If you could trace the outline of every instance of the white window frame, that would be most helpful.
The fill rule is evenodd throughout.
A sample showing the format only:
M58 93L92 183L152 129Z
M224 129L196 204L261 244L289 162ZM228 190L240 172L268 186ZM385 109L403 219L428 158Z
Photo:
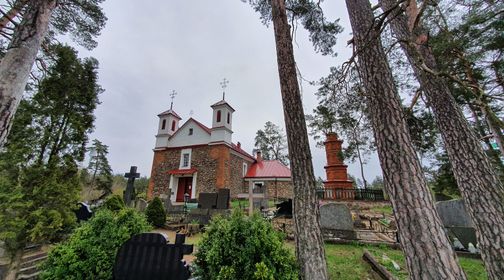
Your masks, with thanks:
M179 169L190 169L191 167L192 149L182 149L181 151L180 160ZM186 166L184 166L184 155L188 154L188 165Z
M243 172L242 170L242 173L243 174L242 177L246 177L245 176L247 173L248 169L248 165L247 163L243 163L242 168Z

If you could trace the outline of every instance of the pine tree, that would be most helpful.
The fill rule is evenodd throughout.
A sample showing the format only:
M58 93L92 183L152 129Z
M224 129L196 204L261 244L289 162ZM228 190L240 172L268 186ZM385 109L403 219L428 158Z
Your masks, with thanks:
M354 36L353 41L358 59L358 66L364 87L370 116L374 131L378 154L384 177L386 193L389 194L398 226L400 242L405 255L410 277L414 279L466 279L465 275L458 263L457 258L443 229L441 221L435 210L432 196L428 187L410 137L404 117L404 113L387 59L386 55L380 40L380 28L376 24L370 2L366 0L346 0L347 8Z
M103 191L105 196L112 193L112 182L113 184L112 170L110 166L107 158L108 150L108 146L103 144L100 140L94 139L93 141L93 145L89 148L90 152L90 159L87 170L90 175L89 182L89 186L90 190L97 189Z
M407 7L407 15L398 4L396 0L380 0L382 8L386 12L391 23L392 30L397 37L409 61L433 111L436 122L444 141L445 147L449 157L456 180L477 232L478 244L482 252L482 256L488 275L490 279L499 279L504 273L504 247L495 244L504 241L504 188L498 177L493 166L484 151L474 132L469 126L460 109L454 99L444 78L436 74L439 70L436 59L429 45L429 37L420 20L421 14L416 5L416 1L412 0ZM488 215L481 215L481 213L488 213Z
M289 164L287 152L286 137L281 128L277 125L269 121L265 123L264 130L258 130L256 134L255 141L255 147L262 152L262 157L267 160L278 160L287 165Z

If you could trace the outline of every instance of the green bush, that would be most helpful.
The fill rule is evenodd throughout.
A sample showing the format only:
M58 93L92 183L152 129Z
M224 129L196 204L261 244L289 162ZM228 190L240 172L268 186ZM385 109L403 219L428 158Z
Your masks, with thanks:
M166 219L166 212L163 205L161 199L160 201L159 197L155 197L149 204L146 209L146 211L147 221L156 227L161 227L165 225Z
M124 209L118 212L113 212L107 209L102 209L97 212L94 217L77 228L66 242L58 245L50 251L48 258L41 268L42 270L41 279L112 279L112 273L116 255L119 248L125 242L133 235L148 231L150 228L144 216L133 209Z
M126 207L125 206L123 199L118 195L113 195L109 198L107 199L103 206L103 207L112 211L119 211Z
M284 247L282 235L274 230L272 226L257 214L251 217L245 217L239 210L234 210L230 218L218 217L213 218L199 245L195 263L195 275L203 280L210 279L268 279L298 279L297 267L293 253Z

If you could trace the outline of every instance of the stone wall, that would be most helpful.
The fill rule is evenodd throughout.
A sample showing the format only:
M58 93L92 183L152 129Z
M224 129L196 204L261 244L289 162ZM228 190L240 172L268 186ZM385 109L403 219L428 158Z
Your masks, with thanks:
M243 163L247 163L250 168L251 163L236 155L230 152L230 148L224 145L216 145L214 146L203 145L190 147L192 149L191 156L191 168L197 169L196 198L200 192L216 192L218 188L229 188L231 191L231 196L234 197L241 191L241 187L243 183ZM154 153L153 165L151 173L151 179L149 183L149 198L163 194L169 195L169 186L170 176L167 172L174 169L178 169L180 164L180 154L182 149L166 149L168 150L156 151Z
M268 198L272 199L275 198L293 198L293 186L291 181L264 181L264 182L266 186L267 194Z

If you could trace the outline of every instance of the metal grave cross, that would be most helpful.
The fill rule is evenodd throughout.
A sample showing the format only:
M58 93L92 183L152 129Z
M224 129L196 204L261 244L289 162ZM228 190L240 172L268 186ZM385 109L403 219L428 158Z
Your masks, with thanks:
M129 173L125 173L124 177L128 178L126 189L124 192L123 199L125 203L126 206L131 206L131 202L135 199L135 195L134 184L135 179L140 177L140 173L137 173L137 166L132 166L130 167L130 171Z

